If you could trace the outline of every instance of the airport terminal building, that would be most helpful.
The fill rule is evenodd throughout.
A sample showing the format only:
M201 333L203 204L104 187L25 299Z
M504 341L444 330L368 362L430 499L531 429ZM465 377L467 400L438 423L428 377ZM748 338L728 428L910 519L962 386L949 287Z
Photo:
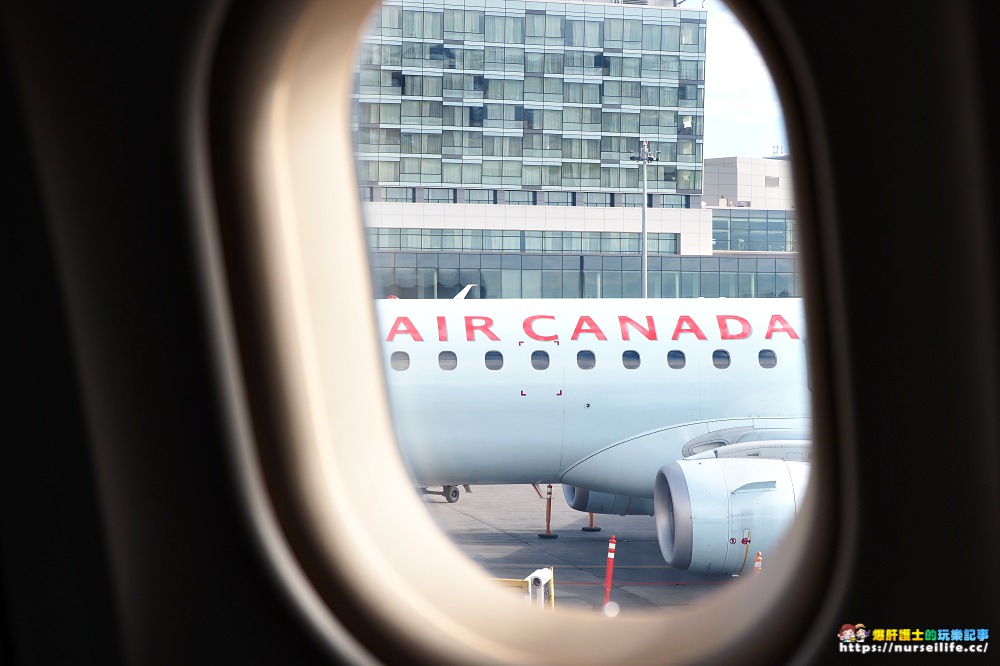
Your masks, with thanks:
M363 42L353 107L360 193L372 256L377 297L446 298L475 283L471 298L640 297L640 232L645 211L649 256L648 277L650 297L797 296L797 264L790 174L786 159L740 158L707 161L703 159L706 11L674 7L672 0L533 2L494 0L385 0ZM642 138L655 160L645 163L645 201L642 163L637 161Z

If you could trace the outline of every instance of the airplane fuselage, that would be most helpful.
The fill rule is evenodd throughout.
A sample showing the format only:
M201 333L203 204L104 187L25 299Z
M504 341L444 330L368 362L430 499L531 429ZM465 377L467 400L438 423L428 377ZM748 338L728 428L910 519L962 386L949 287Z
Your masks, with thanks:
M659 428L703 420L761 417L808 417L809 407L804 341L807 332L799 299L406 300L388 299L376 304L394 423L401 450L418 484L559 482L569 468L611 444ZM659 465L681 457L679 450L664 450Z

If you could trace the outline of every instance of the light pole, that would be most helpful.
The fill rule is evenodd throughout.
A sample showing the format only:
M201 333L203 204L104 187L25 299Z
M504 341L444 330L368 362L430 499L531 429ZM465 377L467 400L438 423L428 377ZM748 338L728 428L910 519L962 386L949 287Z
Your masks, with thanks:
M638 155L631 155L629 160L642 162L642 185L641 242L641 295L644 299L648 297L648 285L647 272L648 260L646 211L648 202L647 185L647 167L649 163L658 160L659 152L654 155L650 153L648 140L640 140L639 151Z

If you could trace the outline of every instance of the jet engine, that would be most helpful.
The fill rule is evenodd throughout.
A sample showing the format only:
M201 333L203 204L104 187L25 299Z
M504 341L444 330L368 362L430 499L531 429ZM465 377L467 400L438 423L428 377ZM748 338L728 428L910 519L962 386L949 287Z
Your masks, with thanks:
M621 515L653 515L653 500L648 498L641 498L595 491L580 487L563 485L564 496L568 505L575 510L591 513Z
M738 573L751 570L757 551L767 556L783 538L803 500L808 483L809 463L777 459L725 458L710 456L674 461L661 468L657 474L654 486L654 514L661 553L668 564L676 568L707 573Z

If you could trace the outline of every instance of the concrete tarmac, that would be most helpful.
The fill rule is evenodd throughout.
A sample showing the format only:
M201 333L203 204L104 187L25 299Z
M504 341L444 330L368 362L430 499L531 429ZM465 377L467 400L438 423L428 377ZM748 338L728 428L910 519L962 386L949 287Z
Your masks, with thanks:
M488 578L523 579L539 568L554 567L556 606L602 610L609 541L613 535L617 541L610 599L624 612L669 607L691 606L711 594L737 582L739 578L685 572L668 566L661 557L653 517L594 515L594 526L601 530L593 532L581 529L590 526L589 514L571 509L564 500L561 486L553 485L548 538L540 536L546 534L546 485L540 486L542 498L531 485L472 486L470 493L463 488L459 502L449 504L441 495L424 494L425 506L443 530L468 557L481 566ZM753 565L751 552L745 575L751 575Z

